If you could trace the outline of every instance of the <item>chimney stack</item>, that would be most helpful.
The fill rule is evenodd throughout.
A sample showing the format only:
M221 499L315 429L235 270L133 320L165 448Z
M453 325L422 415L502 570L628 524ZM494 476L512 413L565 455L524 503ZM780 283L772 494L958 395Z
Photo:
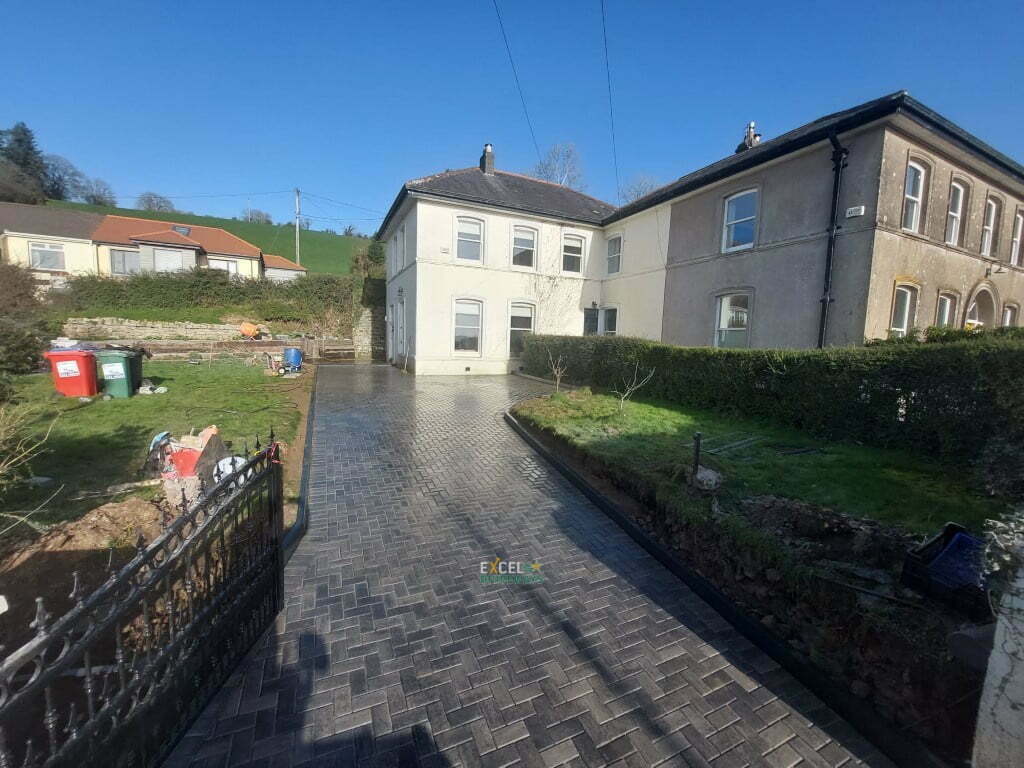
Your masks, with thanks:
M744 133L744 140L736 147L736 153L740 153L752 148L760 144L762 138L761 134L755 132L755 124L752 120L747 126Z
M492 145L488 143L484 145L483 152L480 158L479 165L481 171L487 175L493 175L494 171L494 154Z

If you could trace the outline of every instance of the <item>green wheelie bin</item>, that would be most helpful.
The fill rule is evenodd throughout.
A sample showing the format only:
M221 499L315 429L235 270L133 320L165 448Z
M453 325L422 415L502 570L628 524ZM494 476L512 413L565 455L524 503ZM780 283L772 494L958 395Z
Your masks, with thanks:
M136 381L137 376L141 380L141 354L133 350L97 350L95 354L102 374L102 387L103 393L115 398L129 398L134 394L139 385Z

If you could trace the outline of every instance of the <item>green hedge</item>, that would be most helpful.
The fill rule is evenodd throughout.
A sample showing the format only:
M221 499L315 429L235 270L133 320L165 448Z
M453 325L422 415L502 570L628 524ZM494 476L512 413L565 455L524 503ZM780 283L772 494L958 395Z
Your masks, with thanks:
M654 378L638 395L688 406L719 410L794 426L824 437L904 448L971 462L992 436L1024 436L1024 342L997 338L937 344L914 344L818 350L727 350L677 347L645 340L621 337L573 337L536 335L527 339L523 360L525 373L551 378L547 353L562 357L568 368L564 380L610 391L620 387L623 375L639 362L642 369L656 368Z

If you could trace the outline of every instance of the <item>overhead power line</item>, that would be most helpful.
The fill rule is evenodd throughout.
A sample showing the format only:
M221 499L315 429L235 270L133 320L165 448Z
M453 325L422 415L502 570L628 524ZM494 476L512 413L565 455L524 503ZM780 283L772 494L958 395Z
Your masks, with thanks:
M207 198L230 197L241 197L270 195L286 193L290 194L293 190L275 190L277 191L255 192L225 193L213 193L186 195L165 195L161 194L160 196L170 199L184 199ZM118 199L125 199L136 198L145 192L131 195L117 195Z
M600 0L602 26L608 97L608 102L611 134L614 170L615 170L616 188L617 195L620 202L622 198L618 164L612 93L608 46L605 7L605 0Z
M542 162L541 154L532 123L528 111L526 101L512 54L508 38L503 23L497 0L493 0L494 5L500 29L513 73L515 82L520 98L525 117L535 149L538 159L538 163Z
M317 198L341 206L354 208L371 213L383 213L380 210L367 208L359 205L337 200L323 195L307 192L303 193L308 197Z

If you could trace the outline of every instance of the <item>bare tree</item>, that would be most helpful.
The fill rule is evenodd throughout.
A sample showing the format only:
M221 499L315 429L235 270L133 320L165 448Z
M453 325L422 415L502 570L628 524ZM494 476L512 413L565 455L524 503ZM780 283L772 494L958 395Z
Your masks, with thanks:
M345 227L342 233L343 235L348 236L354 237L359 235L354 225L350 224Z
M243 208L242 217L243 221L254 223L269 224L273 223L271 215L265 211L249 207Z
M647 384L652 378L655 372L655 368L651 368L646 374L640 374L639 367L639 362L637 361L631 376L628 371L622 375L622 389L613 390L613 393L619 397L619 412L622 413L625 402L629 400L633 394Z
M620 192L622 198L626 203L634 201L652 192L660 186L659 182L652 176L645 174L638 174L626 183L622 188Z
M555 393L560 391L561 380L567 371L568 367L567 363L560 354L555 358L549 348L548 351L549 367L553 381L555 382Z
M534 168L534 175L538 178L549 181L581 191L584 187L580 158L574 144L570 143L559 143L552 146L548 151L546 155Z
M43 186L46 196L51 199L62 200L68 200L81 197L85 187L85 176L68 159L52 154L43 155L44 167L44 175Z
M116 206L117 200L115 195L109 184L103 180L98 178L94 178L86 182L82 197L85 202L93 205L104 206Z
M176 210L170 199L154 192L149 191L141 194L136 198L136 208L140 210L156 212L175 212Z

